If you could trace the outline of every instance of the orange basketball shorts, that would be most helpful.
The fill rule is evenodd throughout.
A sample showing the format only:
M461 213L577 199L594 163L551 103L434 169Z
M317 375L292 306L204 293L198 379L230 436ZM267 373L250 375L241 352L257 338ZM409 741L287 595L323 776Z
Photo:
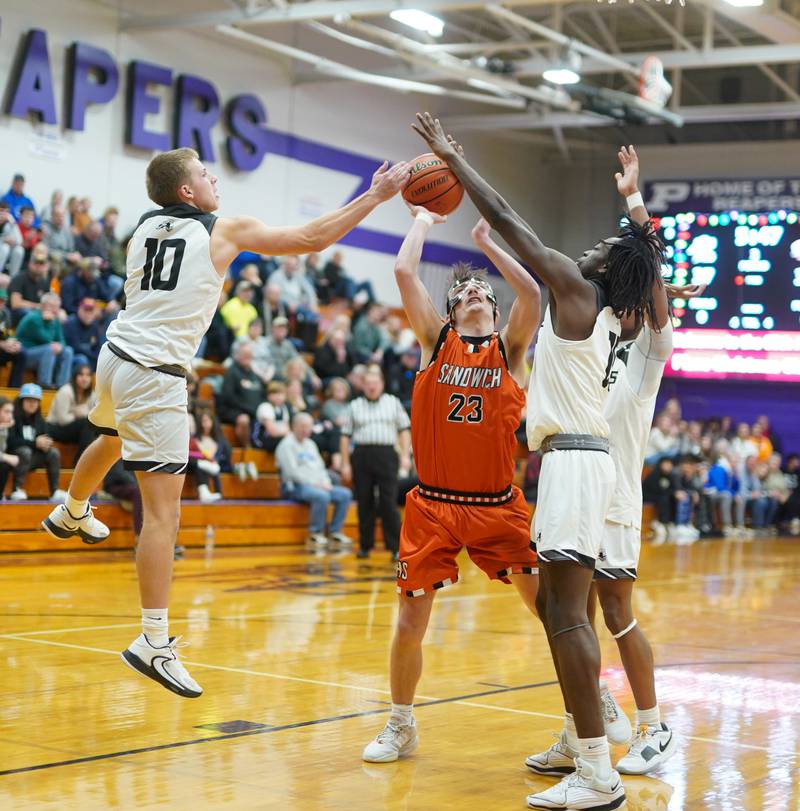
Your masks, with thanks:
M510 584L509 575L519 573L538 574L536 551L531 547L529 509L521 491L514 486L512 500L502 505L482 505L460 504L431 500L422 496L416 488L407 495L404 520L401 531L397 575L397 592L410 597L418 597L457 582L459 570L455 559L462 548L466 548L471 560L490 577Z

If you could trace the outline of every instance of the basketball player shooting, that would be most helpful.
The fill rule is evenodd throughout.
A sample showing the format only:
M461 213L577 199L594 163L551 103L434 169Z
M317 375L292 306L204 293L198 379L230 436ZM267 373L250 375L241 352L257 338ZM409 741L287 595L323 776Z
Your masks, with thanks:
M447 320L443 322L418 274L423 245L431 228L446 218L420 207L409 206L414 220L397 256L395 274L405 310L423 352L413 391L411 422L412 442L420 483L407 497L397 568L399 614L391 651L390 671L392 707L387 725L363 751L365 762L393 762L415 750L419 740L413 713L414 693L422 671L422 646L436 591L458 581L457 555L463 548L489 578L513 583L528 608L535 613L537 582L536 555L530 547L527 504L521 491L512 484L517 443L515 434L524 404L525 356L540 321L540 292L537 284L522 266L491 239L489 224L482 218L472 231L473 239L516 293L506 327L497 332L498 309L495 294L483 274L467 265L456 265L447 297Z
M178 534L180 503L189 451L186 376L193 358L215 312L228 266L242 250L271 255L301 254L322 251L350 231L376 207L399 192L408 179L408 164L382 165L373 176L370 188L345 206L299 227L271 227L251 216L217 218L213 213L219 206L217 179L200 161L195 150L184 148L158 154L148 165L146 173L147 196L160 208L144 213L128 245L126 292L127 307L110 326L98 362L96 384L97 403L88 418L102 435L83 453L76 467L65 504L57 506L41 526L59 540L79 535L86 543L101 543L109 534L109 528L93 516L88 499L120 455L127 469L135 471L143 502L143 528L138 539L136 559L142 610L142 633L121 655L124 663L178 695L191 698L200 696L203 690L184 668L176 653L177 639L168 635L168 603L172 578L173 548Z
M528 805L533 808L614 809L625 804L625 792L617 772L612 767L600 704L599 684L600 649L587 614L587 600L603 535L603 527L615 482L615 467L609 455L609 426L604 414L610 372L621 330L620 317L657 323L652 290L661 284L662 245L648 224L627 223L616 237L603 240L576 261L544 245L534 231L456 150L437 120L426 112L418 115L414 129L424 138L433 152L446 161L486 220L549 287L550 301L538 341L529 390L527 424L529 447L544 453L533 529L540 565L540 587L536 606L545 627L566 708L575 720L577 750L574 771L549 790L527 796ZM597 278L583 278L596 272Z

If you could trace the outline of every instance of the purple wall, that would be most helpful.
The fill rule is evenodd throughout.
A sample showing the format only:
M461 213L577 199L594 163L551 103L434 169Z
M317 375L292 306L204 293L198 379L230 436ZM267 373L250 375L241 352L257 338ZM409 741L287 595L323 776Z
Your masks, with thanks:
M676 397L680 400L684 417L688 419L704 419L714 416L731 416L734 422L745 421L752 424L759 415L766 414L770 419L773 432L781 440L783 453L800 452L800 384L788 383L712 380L702 380L670 377L663 379L658 399L658 410L668 398Z

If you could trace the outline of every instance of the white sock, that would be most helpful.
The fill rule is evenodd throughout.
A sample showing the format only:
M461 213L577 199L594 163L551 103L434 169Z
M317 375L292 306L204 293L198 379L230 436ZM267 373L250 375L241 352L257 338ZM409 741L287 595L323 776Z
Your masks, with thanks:
M607 738L604 734L603 736L594 738L578 738L578 752L580 758L590 764L593 768L596 776L601 780L607 780L611 775L612 770L609 747Z
M163 647L167 645L169 640L168 635L168 608L158 609L149 608L151 609L141 608L142 620L142 631L146 636L152 646L157 647Z
M578 750L578 738L573 715L569 712L565 712L564 727L564 733L565 731L567 745L571 748L576 751Z
M656 727L660 726L660 715L659 706L656 704L653 708L645 710L637 709L637 727L644 725L651 727Z
M70 493L68 493L65 502L65 506L72 517L76 519L82 518L86 514L88 507L88 500L78 500L72 497Z
M598 681L599 688L600 692L604 692L603 691L608 689L608 687L607 683L604 679L600 678Z
M411 724L413 716L413 704L398 704L392 703L391 707L390 722L398 726L405 726Z

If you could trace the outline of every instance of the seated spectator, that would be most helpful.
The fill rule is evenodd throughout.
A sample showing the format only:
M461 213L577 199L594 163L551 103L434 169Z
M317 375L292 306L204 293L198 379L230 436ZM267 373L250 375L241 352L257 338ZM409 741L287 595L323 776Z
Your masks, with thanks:
M39 213L40 221L44 223L52 219L53 212L56 207L64 208L64 195L62 190L57 189L52 192L49 203L43 207Z
M787 488L789 495L787 500L780 509L776 521L780 522L793 536L800 535L800 454L789 454L785 459L783 470Z
M279 444L276 451L276 460L280 471L282 496L286 498L310 504L309 541L319 548L327 546L328 538L346 547L353 543L342 531L352 497L351 490L334 484L317 447L311 439L313 420L309 414L301 413L294 416L292 423L292 430ZM327 510L330 503L335 506L326 536Z
M332 298L328 280L325 276L321 267L319 254L315 253L311 253L306 256L304 262L304 270L306 277L314 287L319 302L325 304L329 304Z
M95 261L91 259L81 259L77 267L61 281L61 295L63 309L70 315L76 314L81 301L88 298L102 303L106 316L111 316L119 311L119 305L114 299L114 295L107 282L102 276Z
M733 465L725 454L717 453L708 471L704 488L704 492L710 501L713 513L715 506L719 511L722 534L727 537L735 533L732 517L732 505L739 502L738 489L739 483L734 474Z
M309 402L304 395L303 388L301 381L297 379L292 379L286 385L286 400L292 412L297 413L304 411L308 411L310 407ZM313 400L315 407L318 405L318 401Z
M770 418L766 415L760 415L755 422L760 426L762 434L769 439L775 452L782 452L782 441L775 433L771 425Z
M0 288L0 368L4 367L8 362L11 366L8 385L13 388L18 388L22 385L25 366L25 350L19 340L12 335L12 319L11 312L7 306L8 294L6 289Z
M8 202L0 199L0 273L6 273L13 277L17 275L24 262L25 254L22 235L10 209Z
M8 287L9 303L14 323L18 323L27 312L39 310L42 297L50 291L51 283L51 274L49 260L49 252L46 245L40 243L32 252L26 269L13 277Z
M264 286L262 305L260 314L263 320L264 324L265 333L270 333L273 321L280 317L284 318L288 321L289 312L287 306L280 300L280 287L271 283L269 283Z
M253 351L253 357L252 368L266 385L276 376L276 366L273 361L270 349L270 339L264 337L261 319L254 319L249 326L247 337L243 339L237 339L233 346L233 353L235 354L240 344L246 341L252 345Z
M86 196L81 198L71 198L72 206L68 206L71 216L71 224L76 237L80 236L93 221L91 213L91 200Z
M222 498L220 473L221 469L219 464L215 461L206 457L196 437L196 423L193 415L189 413L190 434L187 473L195 477L198 493L199 502L206 504L218 501ZM212 492L209 487L210 481L214 481L216 488L216 492Z
M87 364L93 373L96 369L99 352L105 340L105 326L101 320L96 301L91 298L83 298L80 303L77 312L69 317L63 327L65 342L73 349L73 366Z
M269 364L278 371L278 376L281 376L286 364L291 360L298 357L298 350L288 337L289 329L289 322L284 316L278 316L271 321L270 337L265 340L265 347Z
M408 349L416 344L416 339L412 330L404 326L401 317L391 313L386 320L386 343L382 361L384 375L389 378L392 367L400 363L400 356Z
M287 387L282 383L274 380L267 388L267 400L259 406L256 415L256 421L252 438L254 446L273 453L280 442L290 431L292 411L287 403Z
M221 431L219 424L213 413L207 409L203 409L198 412L197 418L197 430L195 438L205 458L218 464L221 472L232 473L232 452L230 444ZM217 492L222 492L220 487Z
M356 363L355 354L347 343L346 333L340 329L335 329L330 332L324 342L315 350L313 365L314 370L324 384L334 378L346 378Z
M365 292L369 301L374 301L375 297L371 283L367 280L358 283L348 276L342 265L343 253L337 249L331 256L323 268L322 274L326 281L329 294L337 297L344 298L352 302L358 292Z
M412 346L404 351L400 357L400 363L392 366L386 380L386 390L398 398L409 413L411 408L411 400L414 384L420 361L420 351L418 346Z
M678 469L676 479L677 488L674 493L675 503L675 529L670 539L679 544L690 544L697 540L700 534L698 530L693 524L693 518L700 501L701 490L698 485L697 476L698 457L686 455L678 458Z
M283 374L283 378L288 386L294 379L300 383L303 395L308 403L309 410L316 410L320 405L320 401L316 394L322 387L321 381L311 368L306 364L304 359L298 355L287 362L284 367Z
M32 200L24 194L25 179L22 174L18 173L13 176L12 183L7 193L0 198L0 202L6 202L15 220L19 221L23 207L29 207L35 211L35 206Z
M776 523L777 515L788 500L790 495L789 487L781 467L781 454L773 453L767 462L765 474L762 480L763 491L770 500L765 519L765 527L772 532Z
M26 369L36 369L39 386L43 388L59 388L68 383L72 369L73 349L66 344L59 316L60 300L56 294L48 293L42 297L40 309L28 312L22 319L17 327L16 336L26 350Z
M377 302L373 302L368 306L365 317L360 318L353 329L353 335L352 344L354 352L361 362L368 363L382 363L383 350L387 342L387 337L385 332L382 328L386 313L385 308Z
M226 325L232 332L237 339L246 337L249 325L258 317L257 309L252 305L253 293L252 285L247 281L241 281L236 285L234 294L221 308L220 313Z
M239 277L239 281L246 281L250 283L254 291L254 297L257 298L260 294L263 283L259 271L259 266L253 263L249 263L242 268Z
M58 390L52 402L47 418L47 433L57 442L77 445L77 450L73 460L73 468L84 451L99 434L87 417L96 400L92 387L92 373L89 365L80 365L74 373L71 381Z
M42 236L40 228L36 224L36 219L35 210L31 207L27 206L23 206L17 223L22 239L22 246L28 256L32 250L41 240Z
M112 274L119 277L124 281L126 277L126 255L121 243L116 234L116 228L118 224L119 210L114 206L106 208L100 221L102 232L102 238L108 247L109 267Z
M52 208L49 218L43 221L43 243L48 246L50 258L56 272L63 276L69 266L77 264L82 257L75 248L75 238L66 220L66 212L63 206L57 205Z
M683 423L679 423L678 448L678 456L684 456L688 455L697 456L701 455L702 447L702 437L703 423L697 420L692 420L687 422L684 429Z
M275 271L270 278L270 283L276 285L280 290L280 298L296 321L296 334L304 346L310 348L315 346L319 319L317 298L312 284L300 270L297 256L286 256L283 261L281 268Z
M103 233L101 223L94 221L90 221L75 239L75 247L78 253L85 259L91 260L91 265L96 268L108 291L106 300L113 300L122 292L124 285L124 278L112 272L110 247ZM94 296L99 299L103 296Z
M350 394L350 386L344 378L334 378L329 381L326 393L326 399L321 410L321 416L324 420L328 420L337 427L341 429L345 422L348 406Z
M757 453L757 457L760 462L767 462L773 454L773 445L769 438L764 432L763 426L759 421L752 426L750 439L756 448Z
M221 312L221 308L227 300L227 295L223 289L220 295L219 305L213 317L209 328L201 342L197 355L198 358L204 358L221 363L232 354L232 345L234 341L234 335L225 322Z
M8 435L10 430L14 424L14 403L6 397L0 396L0 501L4 500L4 495L9 473L16 467L19 462L19 456L7 452Z
M751 529L745 531L745 537L751 537L765 528L768 514L771 508L770 498L764 490L762 481L766 473L766 467L758 461L757 457L754 453L745 459L740 474L740 488L741 502L739 506L737 525L743 526L745 509L750 510L751 522Z
M654 534L653 542L656 546L664 543L668 535L668 529L674 522L674 504L676 485L673 461L671 457L665 456L660 459L652 470L644 479L642 484L643 500L654 505L656 509L656 519L650 524Z
M360 396L364 391L364 378L369 368L364 364L356 364L347 378L349 384L351 388L351 397L354 398Z
M264 383L252 368L253 356L253 346L247 341L239 346L234 357L234 361L225 372L221 389L217 396L217 412L222 423L234 424L237 441L241 446L248 447L250 443L251 426L255 424L257 408L266 398L266 389Z
M662 411L656 418L655 423L651 430L646 444L644 464L649 467L655 465L663 458L674 458L677 454L679 441L676 427L669 415Z
M745 422L740 422L737 426L735 438L731 442L730 449L732 454L738 458L742 463L750 457L758 455L758 448L751 438L750 426Z
M64 501L67 495L65 491L59 489L60 465L60 454L48 432L47 425L41 413L42 388L36 384L28 383L23 385L14 406L14 423L8 434L8 451L18 457L19 461L13 469L13 491L10 497L14 501L27 500L28 496L25 487L28 474L31 470L42 467L46 468L51 501Z

